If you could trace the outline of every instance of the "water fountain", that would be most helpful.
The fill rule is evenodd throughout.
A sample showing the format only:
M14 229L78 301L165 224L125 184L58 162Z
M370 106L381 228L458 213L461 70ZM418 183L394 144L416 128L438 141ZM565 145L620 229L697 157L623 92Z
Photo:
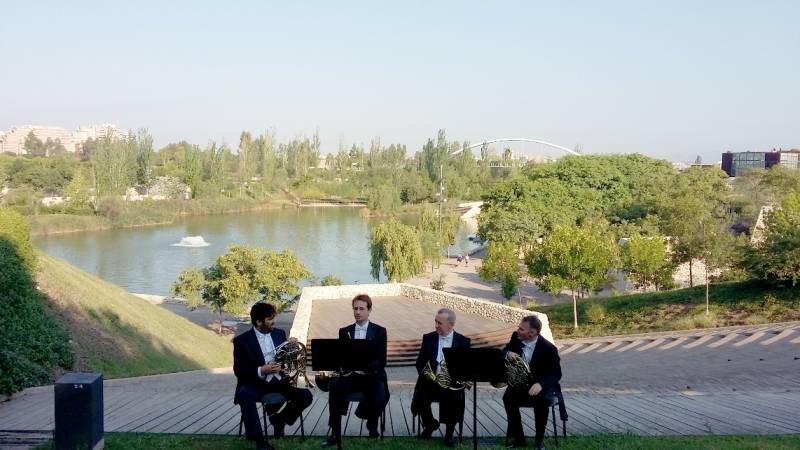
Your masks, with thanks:
M178 247L206 247L210 245L210 243L206 242L202 236L188 236L182 238L180 242L172 245Z

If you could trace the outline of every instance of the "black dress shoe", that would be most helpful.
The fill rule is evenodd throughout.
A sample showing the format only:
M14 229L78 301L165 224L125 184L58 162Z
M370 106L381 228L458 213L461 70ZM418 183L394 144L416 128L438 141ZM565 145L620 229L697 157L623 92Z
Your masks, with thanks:
M336 447L337 445L337 441L338 439L334 436L330 435L332 436L327 437L325 441L323 442L322 446L323 448L332 447Z
M523 448L527 445L524 439L514 439L505 447L509 449L518 448Z
M456 447L457 442L455 437L451 434L450 435L446 435L444 441L445 446L453 448L454 447Z
M376 439L381 437L380 433L376 430L370 430L369 433L368 438L371 439Z
M420 434L420 438L423 439L429 439L431 438L433 433L439 428L440 424L438 421L434 420L433 422L425 426Z
M286 423L282 417L278 416L273 416L270 420L273 426L274 432L274 438L283 438L285 435L284 431Z
M275 450L273 446L271 444L265 443L256 443L256 449L259 450Z
M536 444L535 449L538 450L546 450L546 449L543 443L538 443L540 444Z

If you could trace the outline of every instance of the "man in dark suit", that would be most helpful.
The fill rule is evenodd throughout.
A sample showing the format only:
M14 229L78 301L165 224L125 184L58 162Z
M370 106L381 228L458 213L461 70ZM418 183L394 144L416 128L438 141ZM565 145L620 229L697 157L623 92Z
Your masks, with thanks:
M355 412L356 416L362 419L366 419L370 438L376 438L380 436L378 429L379 418L388 401L388 386L385 368L387 360L387 333L385 328L369 321L369 316L372 309L372 300L367 294L360 294L353 298L351 302L355 323L339 329L338 336L339 340L364 339L369 342L369 370L362 372L357 372L345 377L333 380L330 387L329 401L331 436L325 441L324 446L330 446L337 445L341 438L341 417L347 413L349 402L345 399L346 395L355 392L364 392L365 400L360 402Z
M555 346L540 335L542 323L536 316L532 315L522 318L517 331L513 333L510 340L503 350L504 355L509 361L521 358L528 364L531 370L530 386L526 389L508 387L502 398L507 415L508 425L507 433L510 439L509 448L525 447L525 441L519 408L523 406L533 406L535 421L535 444L537 450L544 450L543 440L549 413L549 406L557 388L562 375L558 351Z
M265 303L257 303L252 306L250 313L253 328L233 338L234 356L234 372L237 378L235 400L240 406L247 439L255 441L258 450L266 448L263 432L257 406L263 396L269 393L280 393L288 400L283 410L279 413L275 414L280 405L268 412L277 437L281 437L286 424L293 424L305 408L312 403L312 395L308 389L296 388L281 380L280 366L275 360L276 348L287 340L286 333L282 330L273 328L276 317L276 310L272 305Z
M470 348L470 339L454 331L456 316L452 309L441 308L435 317L435 331L423 335L421 347L416 362L416 367L419 375L415 388L411 406L412 414L421 416L423 427L421 436L427 439L431 437L433 432L439 428L440 422L446 424L445 442L446 446L455 447L454 433L455 425L463 420L465 405L465 396L463 390L446 389L422 375L426 366L430 366L433 373L438 374L444 361L443 348ZM431 408L433 398L439 398L439 422L434 419Z

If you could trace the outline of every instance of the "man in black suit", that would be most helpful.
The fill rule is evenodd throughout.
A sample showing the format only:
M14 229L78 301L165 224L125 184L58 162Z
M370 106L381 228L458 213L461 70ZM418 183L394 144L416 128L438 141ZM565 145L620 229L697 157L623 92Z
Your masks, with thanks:
M251 308L250 315L253 328L233 338L234 356L234 372L237 378L235 400L240 406L247 439L255 441L258 450L266 448L263 432L257 406L263 396L269 393L280 393L288 400L283 410L279 413L275 414L280 405L268 412L277 437L281 437L286 424L293 424L305 408L312 403L312 395L308 389L296 388L281 380L280 366L275 360L276 348L287 340L286 333L282 330L273 328L276 317L276 310L272 305L265 303L256 303Z
M507 433L510 439L509 448L525 447L525 441L519 408L523 406L533 406L535 421L535 444L537 450L544 450L543 440L549 413L549 406L557 388L562 375L558 351L555 346L540 335L542 323L536 316L532 315L522 318L517 331L513 333L510 340L503 350L504 356L509 360L522 359L527 362L531 370L530 386L526 389L513 388L509 386L503 396L503 402L507 414L508 424Z
M355 392L364 392L365 400L360 402L355 412L356 416L362 419L366 419L370 438L376 438L380 436L378 429L379 418L388 401L388 386L385 368L387 360L387 333L385 328L369 321L369 316L372 309L372 300L367 294L360 294L353 298L351 302L355 323L340 329L337 337L341 340L356 339L366 339L369 343L369 370L362 372L357 372L345 377L333 380L330 387L329 402L331 435L322 446L332 446L337 444L341 438L341 416L347 414L348 402L345 398L348 394Z
M465 396L463 390L446 389L422 375L424 368L429 365L432 371L438 375L443 359L443 348L470 348L470 339L454 331L456 317L455 312L447 308L441 308L435 316L435 331L423 335L421 347L416 362L416 367L419 375L415 388L411 406L412 414L421 416L423 427L421 436L427 439L431 437L433 432L439 428L440 422L446 424L445 442L446 446L455 447L454 433L455 425L463 420L465 405ZM439 398L439 422L434 419L431 408L433 398Z

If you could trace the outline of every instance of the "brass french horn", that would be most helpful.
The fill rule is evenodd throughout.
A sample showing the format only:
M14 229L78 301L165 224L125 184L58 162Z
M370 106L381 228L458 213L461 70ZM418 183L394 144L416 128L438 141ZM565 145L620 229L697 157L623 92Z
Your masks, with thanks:
M423 377L445 389L450 390L460 390L469 389L472 387L471 383L466 383L453 380L450 375L447 367L446 360L443 358L438 374L433 372L429 361L423 370L422 375Z
M495 382L491 383L494 388L501 388L507 385L513 388L524 389L528 389L532 383L532 374L529 366L521 356L512 360L507 359L505 363L506 373L506 382Z
M300 376L304 379L307 386L311 388L316 387L310 381L306 373L307 357L307 351L306 346L297 340L293 338L276 347L276 352L275 361L281 366L280 373L283 379L296 387Z

